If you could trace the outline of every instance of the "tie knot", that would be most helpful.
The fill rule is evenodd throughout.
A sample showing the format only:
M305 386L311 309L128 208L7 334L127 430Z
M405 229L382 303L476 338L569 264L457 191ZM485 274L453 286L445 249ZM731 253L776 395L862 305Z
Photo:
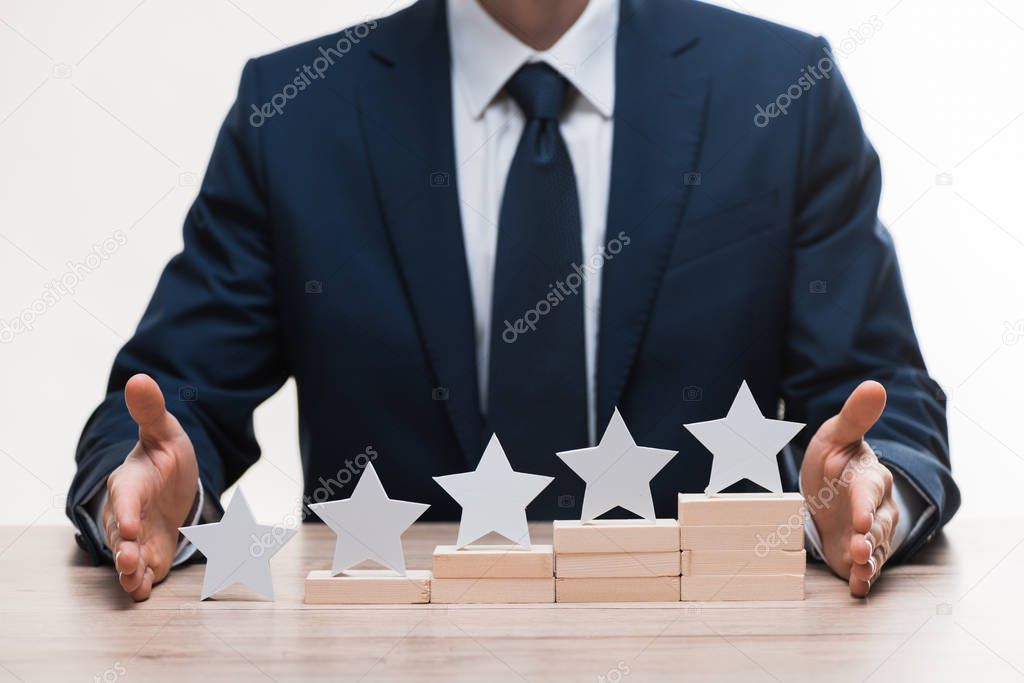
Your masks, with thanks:
M516 102L528 120L559 120L569 84L558 72L545 63L526 64L518 70L507 83L505 87L506 91Z

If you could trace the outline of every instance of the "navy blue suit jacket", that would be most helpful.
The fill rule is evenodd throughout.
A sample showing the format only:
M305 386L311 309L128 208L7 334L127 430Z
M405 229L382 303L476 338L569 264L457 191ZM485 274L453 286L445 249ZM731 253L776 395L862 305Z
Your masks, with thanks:
M343 462L371 447L376 467L391 497L431 503L426 519L456 519L460 509L429 477L473 469L483 445L471 300L457 197L445 4L442 0L420 0L414 6L348 34L328 36L248 62L184 231L184 250L170 261L136 333L117 355L105 399L83 429L68 512L79 528L86 528L78 505L127 455L138 433L123 404L123 385L134 372L151 373L195 444L202 481L214 498L259 458L252 411L292 376L297 383L305 495L318 500L351 495ZM888 408L868 437L882 459L905 473L938 510L924 531L908 541L900 555L911 553L955 513L960 497L950 473L943 394L926 372L913 330L892 241L876 217L882 176L841 75L816 70L829 49L822 39L691 0L623 0L617 46L615 123L607 234L628 233L631 243L604 266L595 394L599 431L618 405L640 444L681 451L652 483L658 515L675 517L675 492L704 490L712 457L681 425L724 416L742 380L747 379L765 415L774 416L781 398L787 419L809 423L797 440L802 446L862 379L875 378L888 389ZM514 468L558 477L529 509L534 518L578 516L583 484L551 453L508 453ZM334 60L328 71L263 120L257 113L324 52ZM769 105L788 90L792 100L785 112ZM99 539L85 539L96 559Z

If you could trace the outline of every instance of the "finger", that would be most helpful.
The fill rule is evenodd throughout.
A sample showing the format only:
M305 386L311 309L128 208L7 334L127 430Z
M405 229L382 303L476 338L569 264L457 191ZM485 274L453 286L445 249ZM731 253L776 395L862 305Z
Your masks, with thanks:
M112 476L108 481L108 501L112 516L111 525L121 539L134 541L138 539L141 527L141 512L142 502L138 487L126 486L124 478Z
M849 556L854 565L868 565L876 546L872 539L868 535L859 533L853 533L850 538Z
M873 552L867 564L852 564L849 579L851 590L855 595L866 595L867 591L876 583L881 574L881 570L888 557L890 545L887 541L878 545Z
M132 568L131 573L119 573L119 581L124 590L129 593L132 593L140 588L145 580L146 572L149 571L142 560L141 556L136 556L136 563Z
M865 533L856 533L851 535L850 544L850 557L854 565L863 565L870 568L869 575L875 575L887 557L891 543L891 537L895 522L893 512L895 508L890 504L883 504L874 516L870 529Z
M106 535L108 547L116 550L117 545L121 541L119 530L116 523L116 519L110 504L108 491L108 497L103 509L103 518L104 530Z
M862 534L866 533L871 529L875 519L876 513L886 496L886 490L884 482L881 476L873 471L865 471L858 475L852 483L850 492L851 502L852 526L855 531Z
M888 558L889 552L891 545L888 541L880 543L873 553L870 565L874 567L872 582L877 578Z
M166 409L163 395L156 381L144 374L136 374L129 379L125 387L125 401L132 418L139 426L140 441L152 443L171 438L177 434L178 424Z
M151 569L146 568L142 575L143 579L138 588L130 593L131 597L137 601L147 600L151 593L153 584L153 573Z
M852 564L850 572L850 578L851 582L854 580L870 584L874 578L876 573L875 570L870 563L868 564ZM851 588L853 587L853 583L851 583Z
M135 541L127 541L121 540L114 548L114 560L115 570L121 574L129 575L135 572L138 568L141 562L141 554L139 546Z
M880 507L876 517L876 523L871 532L874 544L871 563L874 567L874 572L876 576L888 559L891 551L893 534L898 516L898 510L890 500Z
M851 594L855 597L863 598L867 596L870 590L871 586L870 582L850 576L849 583Z
M822 427L827 427L823 436L836 445L845 445L859 441L881 416L886 402L886 393L884 387L876 381L869 380L861 383L849 396L839 414L825 423Z

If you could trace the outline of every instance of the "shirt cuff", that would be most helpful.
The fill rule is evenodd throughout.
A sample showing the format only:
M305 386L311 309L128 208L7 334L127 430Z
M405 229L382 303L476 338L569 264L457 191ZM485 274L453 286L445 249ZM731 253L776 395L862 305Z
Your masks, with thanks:
M102 513L108 498L108 494L104 481L84 504L85 509L89 512L88 516L100 532L97 535L107 552L112 552L107 542ZM183 535L175 551L171 566L176 567L188 560L196 551L195 546ZM183 526L193 526L199 523L204 511L205 503L204 489L200 479L197 483L198 493L198 503L195 508L195 512L189 523Z
M900 516L893 534L893 541L890 556L894 555L908 538L916 538L922 531L927 523L936 512L936 507L930 503L928 499L908 475L890 462L882 463L893 472L893 478L892 495L899 510Z
M904 472L890 463L882 463L893 472L892 496L899 511L899 518L893 536L889 557L893 556L906 540L919 534L936 510L924 494ZM824 560L823 545L812 516L809 512L805 517L805 548L815 559ZM802 482L799 487L803 496Z

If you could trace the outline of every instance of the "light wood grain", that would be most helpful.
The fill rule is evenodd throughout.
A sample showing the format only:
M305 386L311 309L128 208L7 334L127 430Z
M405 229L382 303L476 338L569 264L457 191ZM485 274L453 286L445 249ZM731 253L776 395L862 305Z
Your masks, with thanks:
M710 496L703 494L678 494L678 519L680 526L693 525L743 525L747 524L768 525L792 525L803 519L804 501L800 494L788 492L783 494L769 493L723 493Z
M340 576L332 576L329 570L314 570L306 577L304 603L309 604L424 604L430 602L431 572L422 570L409 570L405 576L397 575L389 570L349 570Z
M559 554L556 559L555 576L562 578L600 577L643 577L678 576L680 568L679 552L662 552L589 553L585 554Z
M431 604L532 604L553 603L555 599L554 577L549 576L545 578L434 578L431 584Z
M681 601L780 601L803 600L805 596L803 574L793 575L705 575L683 576L681 583Z
M765 525L680 525L680 549L721 550L751 550L764 549L799 550L804 548L803 520L793 524Z
M750 550L732 550L720 551L698 550L685 550L680 553L680 567L682 576L703 575L749 575L804 574L806 566L806 551L802 549L790 551L771 550L760 553Z
M472 546L460 549L453 545L441 545L436 547L433 554L433 575L438 578L549 578L553 576L554 567L552 546L547 544L535 544L530 548L494 545Z
M558 520L553 523L553 544L555 554L646 552L667 552L680 550L678 524L675 519L657 519L652 522L629 519L625 520L613 519L584 522L577 520Z
M557 603L665 602L678 600L680 595L680 576L666 576L662 577L596 578L557 578L555 590Z
M804 601L503 605L324 606L303 604L304 579L311 570L329 568L336 536L322 525L308 524L272 561L277 602L267 602L242 589L233 589L213 600L198 602L204 570L200 565L175 570L146 603L134 604L118 587L111 568L87 566L69 527L0 527L0 683L91 681L121 666L117 683L202 680L282 683L375 681L581 683L619 679L621 664L630 668L621 683L691 680L874 683L890 681L1020 681L1024 663L1019 630L1024 609L1024 519L985 521L959 518L907 565L888 566L866 601L850 597L847 586L818 563L808 563ZM456 540L456 524L416 524L403 537L409 568L429 570L435 546ZM551 523L531 524L531 536L536 543L551 543Z

